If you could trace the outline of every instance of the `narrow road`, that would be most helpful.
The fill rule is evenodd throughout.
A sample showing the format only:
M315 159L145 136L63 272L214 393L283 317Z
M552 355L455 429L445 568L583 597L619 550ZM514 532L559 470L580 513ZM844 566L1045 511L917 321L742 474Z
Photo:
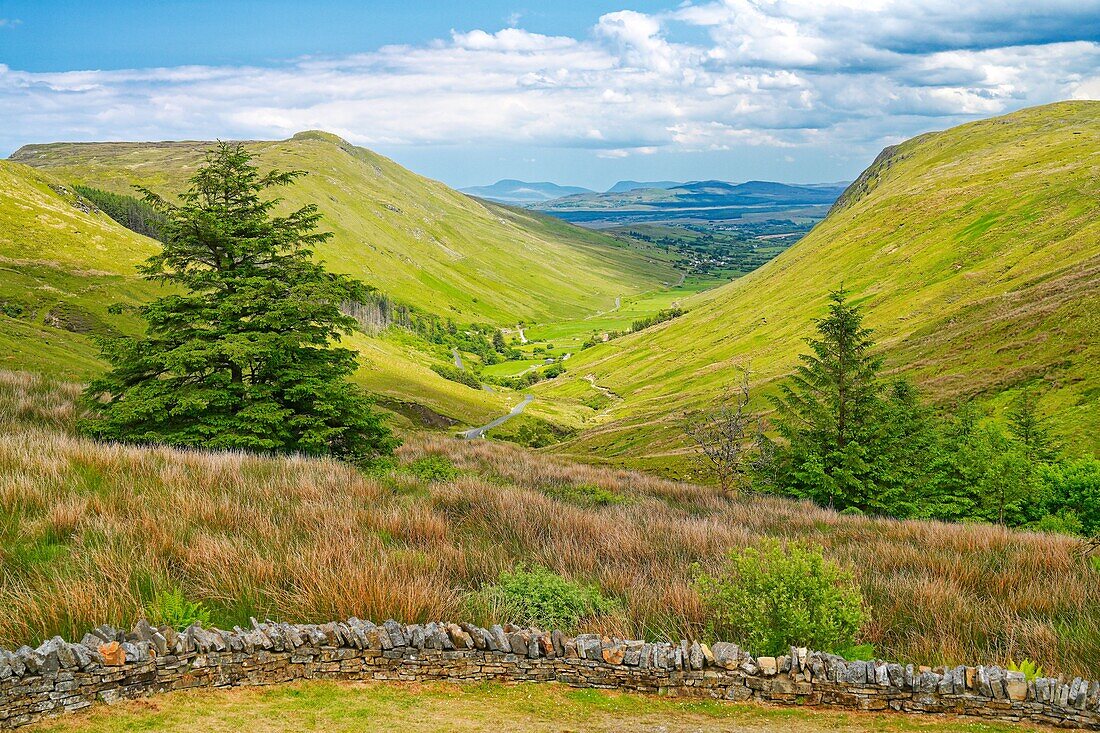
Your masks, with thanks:
M473 439L482 438L487 431L500 425L523 412L526 407L534 398L532 394L526 394L523 400L507 414L497 418L486 425L468 430L459 435L466 440Z
M452 348L452 352L454 357L454 362L456 367L461 370L464 370L463 362L460 354L457 348Z
M518 334L519 336L520 342L524 344L529 343L524 333L524 329L520 326L517 325Z

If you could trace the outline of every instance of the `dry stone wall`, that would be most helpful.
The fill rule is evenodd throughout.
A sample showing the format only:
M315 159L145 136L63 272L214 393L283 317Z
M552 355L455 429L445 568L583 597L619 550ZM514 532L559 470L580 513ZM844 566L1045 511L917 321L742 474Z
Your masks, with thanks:
M574 686L687 696L928 714L942 713L1100 731L1100 684L1079 679L1026 679L1022 674L995 667L926 668L882 662L850 662L836 656L794 647L782 657L753 657L732 643L649 643L508 626L485 629L467 624L404 625L391 620L379 625L354 618L320 625L252 622L251 628L225 631L195 625L179 633L167 627L154 628L142 620L130 633L102 625L73 645L56 636L35 649L25 646L13 652L0 649L0 729L10 729L96 704L175 690L273 684L308 679L329 680L559 682Z

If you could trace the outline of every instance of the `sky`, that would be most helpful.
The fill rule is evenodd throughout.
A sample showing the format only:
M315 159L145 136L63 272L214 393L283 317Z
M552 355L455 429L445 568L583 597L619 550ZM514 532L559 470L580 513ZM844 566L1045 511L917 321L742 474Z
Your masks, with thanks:
M619 179L836 181L854 178L882 148L919 133L1062 99L1100 99L1100 0L589 0L464 2L169 0L120 1L0 0L0 156L31 142L190 139L282 139L304 129L323 129L386 155L420 173L460 187L509 178L606 188Z

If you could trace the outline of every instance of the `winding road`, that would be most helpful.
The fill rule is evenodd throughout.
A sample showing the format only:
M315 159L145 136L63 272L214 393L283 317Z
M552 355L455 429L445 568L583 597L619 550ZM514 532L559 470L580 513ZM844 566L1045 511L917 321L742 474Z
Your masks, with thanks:
M461 370L464 370L464 367L460 352L456 348L452 348L452 352L454 357L454 362L456 367Z
M526 407L534 398L532 394L525 394L523 400L517 405L507 414L497 418L486 425L468 430L459 435L466 440L473 439L482 438L487 431L500 425L523 412Z

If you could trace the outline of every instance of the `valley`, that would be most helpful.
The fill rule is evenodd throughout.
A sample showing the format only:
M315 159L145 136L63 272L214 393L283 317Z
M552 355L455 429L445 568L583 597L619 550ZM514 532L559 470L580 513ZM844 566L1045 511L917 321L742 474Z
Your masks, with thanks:
M368 395L397 440L369 455L209 449L207 442L91 439L87 431L110 402L81 396L84 385L108 372L103 348L145 332L144 307L172 308L183 289L171 276L143 279L139 267L173 241L143 235L106 215L107 200L141 213L134 185L171 197L202 167L211 143L62 143L25 146L0 166L0 645L60 644L106 622L124 628L146 616L169 636L189 626L255 629L254 619L455 619L592 633L613 668L620 640L648 644L746 633L723 614L741 590L729 579L739 563L764 577L796 552L814 552L786 582L810 604L809 578L846 591L854 606L846 637L813 642L853 664L884 658L917 666L913 694L934 675L939 692L960 666L985 659L1034 700L1044 674L1088 678L1100 657L1100 557L1085 536L1097 526L1098 330L1100 102L1064 102L923 135L887 149L848 187L707 184L572 194L527 208L474 199L324 132L221 149L268 167L305 171L271 210L276 224L316 203L325 237L301 257L368 284L354 299L321 298L350 328L309 348L349 347L349 384ZM885 444L893 451L877 474L871 449L851 461L873 496L797 493L818 479L816 456L795 467L774 460L798 438L773 426L810 338L829 338L828 317L839 309L868 320L875 409L889 409L875 431L914 429ZM894 721L688 702L540 686L532 695L586 721L668 722L692 730L735 721L748 729L891 730ZM319 695L323 709L358 705L394 721L414 706L420 716L467 694L453 719L465 726L479 705L516 700L516 688L485 684L459 692L433 680L410 702L398 688L311 683L263 695L241 690L208 697L211 720L295 717L297 701ZM753 464L734 468L747 488L733 490L705 464L687 424L709 415L725 416L726 451ZM173 696L155 716L134 708L79 718L97 729L191 724ZM788 636L820 631L780 612L761 618L755 591L743 607L757 625L774 622L784 636L771 663L793 669ZM731 428L734 406L759 432ZM262 281L274 258L254 268L242 282ZM525 712L515 718L536 731L546 722ZM218 400L200 392L201 413L217 411ZM967 730L937 718L920 729ZM747 369L744 402L732 390ZM157 386L167 376L140 363ZM267 313L229 321L250 327Z
M576 382L590 376L623 398L593 427L563 447L566 452L676 472L683 468L686 446L670 401L687 410L714 399L732 384L737 366L750 369L758 392L769 393L791 368L826 293L843 282L867 308L869 322L885 346L888 372L908 375L939 404L974 399L997 417L1018 390L1035 386L1063 441L1086 454L1096 450L1097 405L1091 366L1096 360L1097 262L1096 171L1100 132L1096 102L1066 102L926 135L888 149L841 197L829 217L788 250L755 271L707 294L704 302L683 317L579 354L571 368Z

